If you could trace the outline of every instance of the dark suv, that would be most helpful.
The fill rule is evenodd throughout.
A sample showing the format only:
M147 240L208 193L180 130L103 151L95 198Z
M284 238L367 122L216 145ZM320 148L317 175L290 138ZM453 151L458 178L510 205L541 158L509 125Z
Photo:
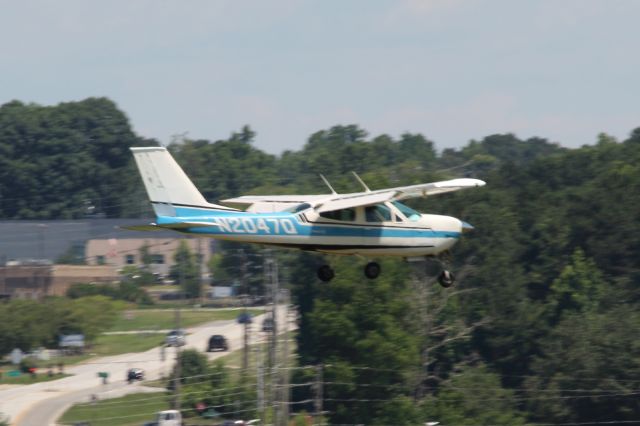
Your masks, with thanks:
M144 380L144 370L143 370L139 368L132 368L127 371L127 379L128 383L131 383L136 380Z
M218 350L227 351L229 347L227 340L224 336L220 335L214 335L210 337L207 348L207 352Z

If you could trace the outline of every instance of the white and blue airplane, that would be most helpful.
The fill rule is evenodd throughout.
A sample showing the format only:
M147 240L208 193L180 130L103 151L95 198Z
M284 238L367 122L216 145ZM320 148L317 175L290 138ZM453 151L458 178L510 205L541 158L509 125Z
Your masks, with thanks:
M482 180L465 178L371 191L355 173L353 174L366 191L339 195L322 176L332 193L321 195L251 195L219 201L229 206L208 203L165 147L141 147L131 149L156 216L156 222L148 225L126 227L135 230L155 230L168 229L197 236L299 249L325 253L371 257L384 256L438 258L449 251L465 230L474 228L455 217L420 213L399 202L405 199L428 196L486 185ZM367 278L374 279L381 273L380 265L372 261L367 264L364 271ZM323 265L318 270L319 280L330 281L335 275L330 265ZM440 284L446 287L453 285L454 277L449 270L443 270L438 277Z

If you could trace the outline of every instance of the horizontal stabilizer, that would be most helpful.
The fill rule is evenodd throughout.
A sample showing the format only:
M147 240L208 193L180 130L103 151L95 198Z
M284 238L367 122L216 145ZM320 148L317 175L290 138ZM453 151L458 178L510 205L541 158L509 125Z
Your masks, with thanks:
M126 230L137 231L162 231L162 228L157 225L158 224L152 223L151 224L141 225L134 225L120 226L119 228Z
M139 231L160 231L168 229L172 230L176 230L199 227L216 227L219 225L217 223L205 222L195 222L191 221L189 222L179 222L167 224L160 224L152 223L145 225L138 225L122 226L121 228L126 230Z
M159 227L169 229L182 229L198 227L215 227L220 226L216 223L208 222L199 222L190 221L186 222L179 222L175 223L165 224L158 225Z

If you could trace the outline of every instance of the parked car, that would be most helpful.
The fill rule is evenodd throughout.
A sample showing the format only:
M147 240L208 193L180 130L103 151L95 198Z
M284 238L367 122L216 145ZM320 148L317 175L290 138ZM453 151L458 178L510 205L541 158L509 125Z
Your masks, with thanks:
M182 423L182 417L180 412L176 410L164 410L166 411L161 411L157 413L156 422L158 426L180 426Z
M136 380L144 380L144 370L139 368L132 368L127 371L127 381L130 383Z
M266 318L263 320L262 327L262 331L265 332L269 332L273 331L274 326L274 322L272 318Z
M222 335L212 335L208 341L207 352L211 352L216 350L220 350L225 351L229 350L228 340Z
M181 346L185 345L186 341L185 340L185 334L183 330L171 330L167 335L165 341L166 346Z

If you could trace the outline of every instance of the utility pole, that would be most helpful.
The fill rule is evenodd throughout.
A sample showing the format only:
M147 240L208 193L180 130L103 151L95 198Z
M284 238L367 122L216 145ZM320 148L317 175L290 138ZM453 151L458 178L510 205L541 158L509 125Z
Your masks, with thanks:
M280 400L277 394L279 377L278 375L277 338L278 323L277 318L277 306L279 289L277 261L272 257L270 250L264 250L264 266L265 282L268 289L272 305L271 309L272 329L269 334L268 365L270 367L269 396L273 411L274 424L278 425L281 410L279 404L275 402Z
M197 265L198 275L197 279L198 285L198 295L200 306L202 306L204 302L203 298L203 294L202 281L203 270L202 265L203 267L202 242L202 238L197 238Z
M247 307L247 301L249 294L248 285L247 268L248 264L247 257L245 251L242 249L240 250L241 254L242 286L245 292L244 297L244 309L243 314L244 322L243 327L244 331L243 340L243 353L242 368L243 374L247 374L249 362L248 358L249 352L249 347L248 343L249 331L248 329L249 325Z
M289 412L290 390L289 384L290 380L289 361L289 316L290 294L288 289L282 289L285 307L284 324L284 343L282 359L283 360L282 364L283 368L282 393L283 408L282 409L283 425L287 426L289 419Z
M174 404L174 409L180 411L181 403L180 399L181 385L181 343L179 335L178 335L175 342L176 354L176 362L174 383L175 387ZM187 259L186 257L182 259L176 259L181 263L178 265L179 269L179 280L181 289L185 289L185 275L184 270ZM175 310L175 330L180 333L181 327L181 318L180 305L178 304Z
M323 365L319 363L316 367L316 376L314 390L314 412L315 410L314 419L314 425L319 421L319 417L322 416L323 406Z
M265 395L264 372L263 360L261 350L262 345L259 341L256 347L256 356L257 378L257 412L260 417L260 424L265 424L266 420L265 403Z
M175 391L174 400L174 409L180 411L181 403L180 399L181 385L181 343L178 336L176 339L176 362L174 382L174 393ZM180 331L180 325L181 321L180 314L180 307L176 307L175 314L175 329Z

